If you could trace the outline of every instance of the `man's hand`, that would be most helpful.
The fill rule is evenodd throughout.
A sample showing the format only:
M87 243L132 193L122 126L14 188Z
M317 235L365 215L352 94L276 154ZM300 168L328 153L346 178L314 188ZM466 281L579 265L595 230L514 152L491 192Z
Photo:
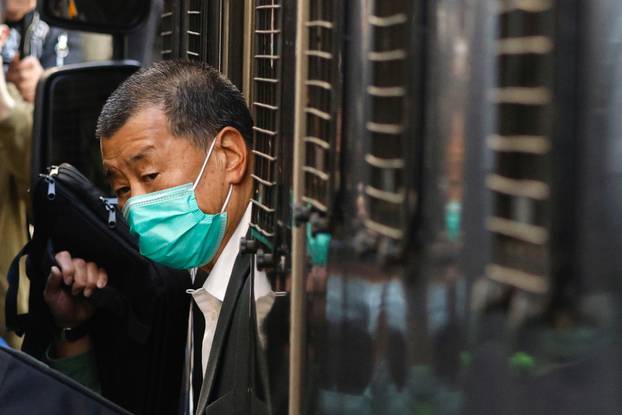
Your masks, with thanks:
M4 120L10 116L15 106L15 102L8 91L8 89L5 78L4 71L0 71L0 121ZM0 48L2 48L9 36L9 29L5 24L0 24ZM0 55L0 65L2 67L3 61Z
M4 71L0 71L0 121L3 121L9 117L15 107L15 100L11 97L5 80ZM2 66L2 59L0 56L0 66Z
M7 74L7 81L15 84L25 101L30 102L34 102L36 86L44 71L37 57L29 56L22 60L19 56L16 56L10 64Z
M66 251L61 251L55 257L58 267L52 266L44 292L44 299L49 306L58 328L73 328L78 326L90 319L94 312L94 307L87 300L95 290L103 288L108 284L108 277L106 271L95 264L78 258L74 258ZM69 289L62 289L63 282Z

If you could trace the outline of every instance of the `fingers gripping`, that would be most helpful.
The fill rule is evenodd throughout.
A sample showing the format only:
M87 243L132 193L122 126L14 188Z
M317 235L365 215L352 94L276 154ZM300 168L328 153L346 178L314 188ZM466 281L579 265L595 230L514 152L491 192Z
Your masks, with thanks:
M100 289L106 287L108 280L107 272L92 262L87 262L80 258L72 258L69 252L62 251L55 255L55 258L59 268L53 267L49 276L54 278L50 283L52 289L56 289L56 283L61 284L56 278L61 278L65 285L70 286L72 295L77 295L81 293L86 297L90 297L96 289ZM55 271L58 271L58 277Z

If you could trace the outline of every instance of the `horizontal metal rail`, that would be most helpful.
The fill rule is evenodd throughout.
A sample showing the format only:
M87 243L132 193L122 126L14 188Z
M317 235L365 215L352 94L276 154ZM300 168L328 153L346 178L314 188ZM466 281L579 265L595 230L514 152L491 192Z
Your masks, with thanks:
M398 158L393 158L389 159L383 158L378 157L368 153L365 157L366 162L374 167L385 169L403 169L405 166L405 160Z
M512 196L523 197L538 200L546 200L550 195L550 188L547 183L537 180L514 179L495 174L490 174L486 179L486 186L491 190Z
M408 19L407 15L403 13L398 13L393 15L384 17L378 16L373 15L369 16L368 21L370 25L378 27L387 27L399 25L407 23Z
M365 188L365 192L369 197L386 202L398 205L404 203L405 199L405 195L403 192L397 193L375 188L375 187L368 185Z
M396 240L402 240L404 233L402 230L398 229L382 224L371 219L366 219L363 224L369 229L376 233L389 238Z
M526 291L538 294L545 294L549 288L549 284L544 276L515 269L506 267L496 264L489 264L486 268L486 276L492 280L495 281L522 289Z
M515 221L509 219L497 217L491 217L487 219L486 227L489 231L536 245L543 245L547 243L549 238L548 230L544 227Z

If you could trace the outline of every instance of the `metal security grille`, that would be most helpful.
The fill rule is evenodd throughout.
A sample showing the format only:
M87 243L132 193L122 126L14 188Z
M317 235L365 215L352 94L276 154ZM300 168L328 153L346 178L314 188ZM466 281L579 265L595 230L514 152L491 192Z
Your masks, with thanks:
M407 195L410 184L405 172L406 166L405 159L411 152L412 147L408 142L408 132L412 130L409 122L415 113L409 114L408 95L408 84L416 78L414 73L409 73L409 2L404 0L387 1L377 0L372 2L368 20L368 27L371 38L367 58L370 71L365 93L367 109L365 133L368 137L368 151L365 157L368 177L363 189L368 215L364 223L367 229L393 242L400 244L403 239L408 221Z
M206 18L207 14L204 10L203 0L186 0L186 6L183 11L184 27L184 50L185 58L190 60L205 61L205 55L206 45L208 41L207 36L205 36L205 25L203 20Z
M242 90L244 74L248 69L243 61L246 48L246 38L251 38L250 29L244 29L249 23L245 20L247 12L246 5L251 0L209 0L164 0L160 29L161 53L162 59L185 59L204 62L219 70L231 80L238 88Z
M207 2L200 0L164 0L160 29L161 45L161 55L163 59L185 59L208 62L207 58L208 42L209 37L206 29L210 24L207 20ZM219 18L218 13L213 13L215 18ZM214 43L210 37L209 44Z
M324 215L332 211L331 207L337 178L336 166L339 152L338 143L340 107L341 78L339 64L341 33L338 19L342 14L338 2L327 0L310 0L307 21L305 21L302 36L308 36L306 54L307 70L304 85L306 96L304 113L298 115L306 117L304 139L305 146L304 179L305 185L302 200Z
M498 72L497 87L489 94L497 110L497 125L495 134L488 138L488 147L494 152L495 170L487 176L486 184L492 195L492 213L487 222L487 229L492 235L493 246L492 261L486 268L488 278L534 293L545 294L550 287L550 237L551 149L553 109L552 74L554 43L554 27L553 0L510 0L501 2L498 10L499 36L497 43L497 60Z
M251 227L256 231L255 236L271 248L275 247L276 227L276 211L278 202L277 185L277 161L280 135L281 51L282 34L281 29L281 4L279 0L256 0L255 7L252 74L253 78L252 111L255 122L253 140L253 150L255 157L253 209Z
M178 36L179 26L178 22L179 10L178 3L174 0L166 0L163 5L163 9L160 26L161 50L161 55L162 59L172 59L178 56Z

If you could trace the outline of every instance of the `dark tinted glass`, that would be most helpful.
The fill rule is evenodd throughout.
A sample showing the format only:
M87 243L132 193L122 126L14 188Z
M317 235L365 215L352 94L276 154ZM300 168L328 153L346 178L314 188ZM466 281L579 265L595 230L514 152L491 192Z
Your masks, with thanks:
M95 129L98 116L107 98L117 87L124 80L138 68L134 66L112 66L96 68L91 67L78 70L71 68L57 72L44 81L46 83L43 94L40 98L43 103L41 107L42 115L39 119L42 124L35 132L34 142L33 173L37 174L50 165L56 165L67 162L75 166L102 189L109 190L102 173L99 143L95 138Z

